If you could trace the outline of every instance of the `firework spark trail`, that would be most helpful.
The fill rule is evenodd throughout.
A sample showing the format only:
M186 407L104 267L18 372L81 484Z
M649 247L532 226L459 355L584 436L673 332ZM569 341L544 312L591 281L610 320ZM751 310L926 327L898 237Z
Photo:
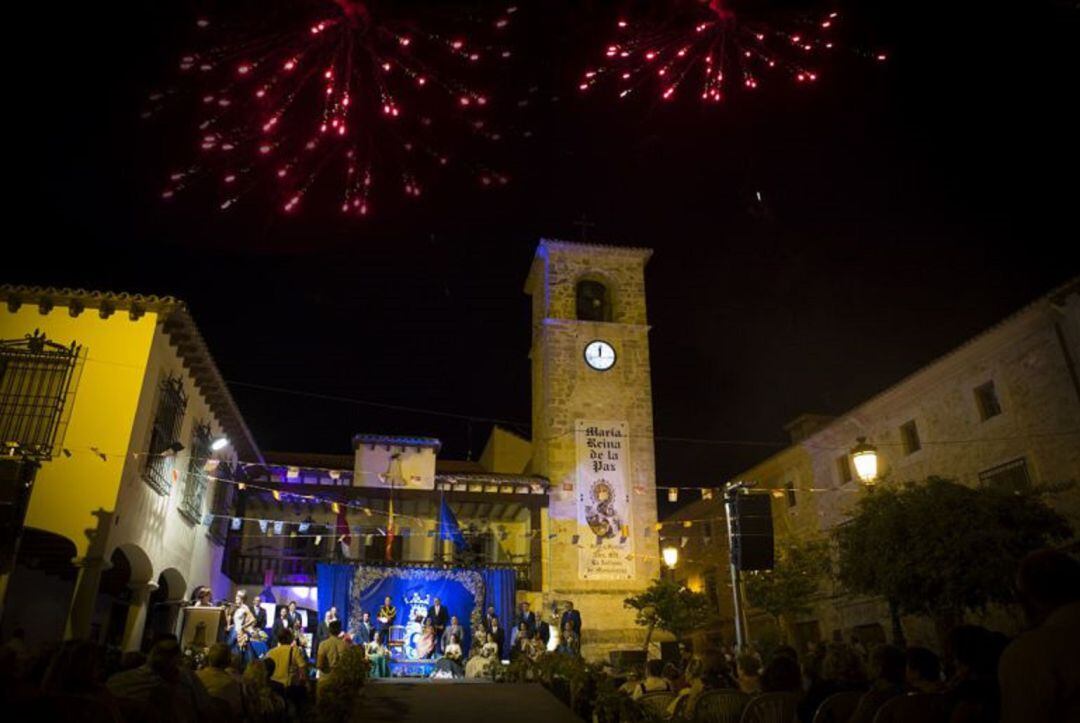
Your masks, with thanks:
M428 31L415 22L380 16L381 7L354 0L320 0L318 15L297 11L272 18L267 31L229 39L201 53L189 53L180 58L179 71L198 86L197 161L171 175L161 197L169 199L202 177L213 176L221 190L220 209L233 208L242 196L268 188L284 212L295 212L314 186L325 178L335 179L341 212L363 216L370 212L375 185L397 186L405 197L418 198L423 192L421 177L455 162L472 174L481 187L506 184L508 177L468 157L466 148L478 141L500 141L483 114L491 102L487 94L462 78L483 61L509 58L509 51L473 42L467 36ZM517 8L507 8L487 25L495 34L506 29ZM156 92L149 97L148 118L162 111L169 94ZM211 21L201 18L197 24L202 33L210 33Z
M839 12L828 12L813 20L804 16L780 18L771 21L738 14L731 3L724 0L693 0L689 2L673 2L670 13L658 23L635 22L623 16L616 21L616 39L605 46L605 63L585 72L578 89L587 92L606 80L616 84L619 99L641 92L656 92L663 101L673 101L685 85L692 87L701 101L711 103L721 102L736 84L746 90L755 90L766 75L780 73L801 84L811 84L820 78L818 66L837 45L831 34L839 19ZM885 55L878 52L876 59L884 62Z

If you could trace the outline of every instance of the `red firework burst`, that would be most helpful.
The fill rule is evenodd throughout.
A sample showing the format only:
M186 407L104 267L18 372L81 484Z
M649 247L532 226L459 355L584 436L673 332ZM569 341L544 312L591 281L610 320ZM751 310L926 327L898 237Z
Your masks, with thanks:
M393 3L377 6L357 0L318 0L266 13L260 30L238 33L223 29L225 39L208 50L183 55L178 67L195 91L198 159L186 169L172 173L161 197L171 198L199 178L212 177L220 187L220 209L230 209L246 194L266 191L285 212L295 212L314 186L336 188L337 206L343 213L369 215L376 188L395 189L408 199L422 196L422 180L439 169L455 164L467 170L483 188L505 184L507 177L473 159L477 141L500 141L484 116L491 99L473 80L476 65L509 57L510 51L472 41L468 36L429 31L412 20L395 17ZM483 23L495 34L506 28L517 8L511 7ZM144 117L162 110L169 93L154 93ZM209 19L196 23L204 36L215 32Z
M831 33L839 20L839 14L833 10L813 19L802 16L767 20L737 13L732 3L721 0L692 0L676 4L662 21L635 23L625 17L617 20L615 40L605 47L605 63L586 72L579 85L580 91L588 91L605 79L617 84L619 98L654 90L664 102L674 100L684 87L690 87L703 102L714 103L723 100L733 86L752 91L770 73L785 76L800 84L812 84L821 77L818 67L824 56L837 47ZM887 59L880 53L875 56L880 61Z

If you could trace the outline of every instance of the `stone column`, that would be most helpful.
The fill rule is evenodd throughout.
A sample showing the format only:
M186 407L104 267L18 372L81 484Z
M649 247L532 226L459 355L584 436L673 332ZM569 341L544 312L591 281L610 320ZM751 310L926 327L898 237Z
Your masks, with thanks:
M73 563L79 570L74 593L69 611L65 632L65 639L88 639L100 583L101 573L111 565L103 557L89 556L77 560Z
M157 587L156 583L146 582L132 583L127 586L133 591L131 604L128 611L122 642L122 650L126 652L139 650L142 643L146 620L149 596Z

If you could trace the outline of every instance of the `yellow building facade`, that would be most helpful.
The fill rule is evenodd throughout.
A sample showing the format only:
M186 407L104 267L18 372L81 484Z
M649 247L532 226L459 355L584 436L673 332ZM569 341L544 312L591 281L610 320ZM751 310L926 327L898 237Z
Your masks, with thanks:
M55 443L33 477L19 559L34 561L5 576L5 625L55 633L58 624L68 637L98 636L132 650L141 643L148 612L156 605L159 625L168 628L178 603L198 584L212 585L221 597L229 593L229 582L220 575L221 541L205 518L215 497L223 498L206 467L259 454L185 306L176 299L49 288L0 286L0 340L18 340L37 333L58 344L78 347L78 360ZM10 368L0 384L4 402L15 398L14 375ZM179 401L166 421L163 395ZM230 444L212 452L206 445L221 438ZM102 578L115 589L102 595Z

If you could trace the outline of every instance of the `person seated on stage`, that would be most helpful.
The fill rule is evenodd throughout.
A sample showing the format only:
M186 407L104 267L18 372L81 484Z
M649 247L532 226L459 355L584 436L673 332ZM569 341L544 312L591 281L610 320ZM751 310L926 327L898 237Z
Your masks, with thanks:
M564 625L557 650L561 654L573 656L580 656L580 639L569 621Z
M523 657L527 657L530 644L530 636L526 622L519 622L517 629L513 630L512 641L510 651L510 658L513 660Z
M463 652L460 643L460 638L456 635L451 637L450 641L446 646L442 656L436 663L432 676L440 678L446 677L461 678L465 676L465 670L462 662Z
M538 659L547 652L547 645L542 636L540 630L536 630L528 644L527 654L529 658L534 661Z
M430 657L435 653L436 647L436 639L435 630L430 618L424 620L422 631L417 640L416 647L416 651L418 659L425 659Z
M335 668L342 654L350 646L340 637L341 631L341 621L334 619L327 624L328 637L320 642L317 654L317 666L320 676L320 683Z
M498 650L496 645L489 640L487 633L482 630L477 630L474 634L471 656L465 666L465 675L469 678L480 678L487 677L491 663L497 660Z
M389 669L388 664L389 652L383 643L381 631L374 630L372 640L364 645L365 653L370 664L370 668L369 675L374 678L382 678L389 677Z
M397 614L396 608L392 605L392 600L390 596L386 596L383 605L379 610L377 617L379 625L379 629L382 634L382 638L384 642L389 641L390 633L390 628L394 624Z

